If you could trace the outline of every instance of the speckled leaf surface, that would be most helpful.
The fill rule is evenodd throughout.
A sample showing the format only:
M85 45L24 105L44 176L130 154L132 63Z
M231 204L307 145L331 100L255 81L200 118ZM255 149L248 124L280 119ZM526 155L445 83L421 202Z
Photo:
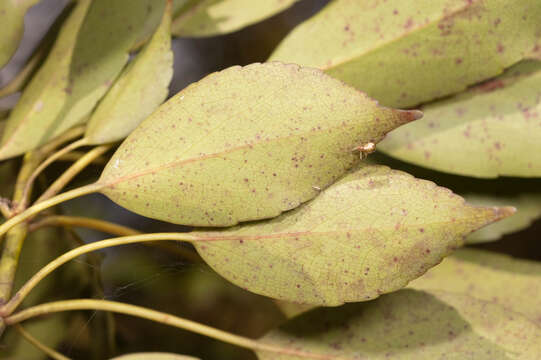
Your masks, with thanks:
M126 137L130 133L165 100L168 94L168 86L173 76L173 54L171 50L171 35L170 31L171 19L171 7L168 5L160 25L146 46L127 67L102 100L90 118L84 137L87 144L101 144L116 141Z
M463 175L488 178L500 176L541 177L541 61L524 61L509 69L504 75L474 87L463 93L446 100L433 103L424 107L425 118L421 121L392 133L379 147L383 152L398 159L441 171Z
M170 99L141 124L124 142L111 159L98 182L103 186L102 192L121 206L145 216L179 224L205 226L228 226L243 221L274 217L314 197L360 161L358 146L371 142L376 144L389 130L422 116L420 112L395 110L382 107L362 93L324 74L318 70L274 62L231 68L209 75L197 83L191 85Z
M164 2L151 0L122 1L96 0L80 0L62 27L55 43L45 62L27 86L16 106L11 113L0 144L0 160L21 154L38 146L57 136L69 128L82 122L111 85L129 59L129 51L141 36L150 13L159 9L162 14Z
M446 189L437 187L434 183L414 178L408 174L385 167L367 165L348 175L324 191L311 202L271 220L221 231L201 233L201 237L212 241L194 243L199 253L208 264L228 280L250 291L275 298L300 303L332 306L346 302L365 301L401 288L439 262L454 249L463 244L463 237L478 228L511 214L513 209L472 207Z
M471 234L466 239L466 243L470 244L481 243L499 240L502 236L525 229L531 225L533 221L541 218L541 193L525 193L517 191L516 195L501 196L497 194L492 195L484 194L469 193L461 195L465 198L468 203L481 206L512 206L517 208L517 212L512 216L493 224L491 224Z
M2 0L0 3L0 22L2 25L2 31L0 34L0 68L2 68L11 58L15 52L23 35L24 27L24 17L28 9L40 0L19 0L15 1L7 0Z
M112 360L198 360L198 358L170 353L160 353L156 352L152 353L148 352L146 353L138 353L128 354L113 358Z
M481 206L514 206L518 211L512 216L484 227L466 237L466 243L470 244L488 242L498 240L503 236L525 229L534 221L541 218L541 179L534 178L522 179L515 178L479 179L448 174L431 170L400 161L382 154L378 152L366 159L365 163L385 165L395 169L404 171L416 177L434 181L439 185L450 189L466 200L469 204Z
M428 271L425 275L411 283L410 287L421 290L442 290L457 293L463 293L479 299L497 303L514 312L522 314L532 321L541 326L541 299L539 295L541 291L541 263L518 259L503 254L473 249L460 249L453 255L443 260L441 264Z
M541 328L523 316L509 311L500 305L475 299L465 295L434 291L419 291L404 289L370 302L351 304L336 308L322 308L314 310L290 320L286 324L263 337L263 341L297 352L310 352L313 356L258 352L258 358L264 360L323 359L327 360L384 359L412 360L457 359L495 360L522 359L538 359L541 355Z
M172 29L173 34L177 36L190 37L200 37L220 35L232 32L262 20L275 14L293 5L297 0L267 0L263 1L243 0L174 0L175 7L174 18Z
M334 0L326 8L291 32L276 49L270 59L291 62L323 69L329 74L357 87L386 106L407 107L464 90L467 86L498 75L506 68L530 55L541 37L541 3L537 0L526 0L511 2L504 0L412 0L367 1Z

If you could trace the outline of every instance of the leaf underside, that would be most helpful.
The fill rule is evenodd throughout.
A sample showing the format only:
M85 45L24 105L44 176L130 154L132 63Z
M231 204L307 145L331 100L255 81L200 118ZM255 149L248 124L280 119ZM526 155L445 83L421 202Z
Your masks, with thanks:
M365 1L334 0L316 15L292 31L277 48L270 59L291 62L323 69L329 74L358 88L387 106L408 107L464 90L467 86L498 75L506 68L527 57L532 57L541 37L541 3L537 0L526 0L510 3L506 0L465 1L461 0L424 0L414 1L392 0L375 2Z
M330 306L350 302L371 300L381 294L399 289L438 263L455 248L463 244L463 237L478 228L511 214L513 209L473 207L465 204L462 198L430 182L413 178L408 174L381 166L367 165L348 175L324 191L312 201L269 221L250 224L222 231L194 232L203 240L194 243L202 258L220 274L235 284L253 292L279 299L300 303Z
M489 178L502 176L541 177L541 61L524 61L511 68L499 77L470 88L465 92L445 100L426 105L423 109L425 115L422 120L398 130L389 135L378 148L390 156L425 167L450 173L478 177Z
M138 0L129 2L100 0L80 0L62 27L52 49L44 63L26 87L19 101L9 116L0 144L0 160L19 155L47 142L72 127L84 122L98 101L105 93L127 62L129 57L129 52L148 30L148 22L154 21L156 11L163 13L164 1Z
M520 314L514 313L497 304L476 299L470 296L439 291L420 291L405 289L366 303L349 304L338 308L320 308L294 318L278 329L272 331L261 339L265 342L290 350L293 354L282 354L258 352L258 358L262 360L325 359L398 359L402 360L435 359L463 359L467 358L487 360L502 359L536 359L541 357L541 328ZM295 352L309 352L315 356L295 356Z
M136 128L138 124L151 114L166 98L168 94L168 87L173 75L173 54L171 48L171 35L170 31L171 15L171 7L167 6L160 25L148 43L127 67L99 104L88 122L84 137L86 144L102 144L116 141L124 138Z
M274 217L314 197L360 161L358 146L369 143L378 143L387 132L400 125L420 117L418 111L403 111L384 108L358 91L314 69L279 63L267 63L231 68L210 75L182 91L166 102L139 126L124 142L107 165L99 181L103 187L102 192L118 204L132 211L153 218L180 224L202 226L229 226L239 222Z
M243 0L174 0L174 20L172 26L172 33L177 36L186 37L202 37L226 34L235 31L271 16L293 5L297 0L267 0L263 1Z

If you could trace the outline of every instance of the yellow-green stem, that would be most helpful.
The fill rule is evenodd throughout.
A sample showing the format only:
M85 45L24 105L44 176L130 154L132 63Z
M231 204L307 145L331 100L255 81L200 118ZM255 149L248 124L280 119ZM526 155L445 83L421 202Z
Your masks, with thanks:
M85 299L77 299L72 300L52 302L31 307L4 319L7 325L15 324L31 318L47 314L65 311L82 310L94 310L109 311L142 318L183 329L209 337L234 345L255 351L268 352L314 359L329 360L331 359L336 360L341 358L337 357L284 348L268 344L255 340L230 333L202 324L182 318L166 313L153 310L138 306L105 300Z
M27 224L23 223L14 227L7 232L5 239L4 246L0 260L0 304L5 304L10 297L16 272L19 257L27 232ZM16 203L21 200L26 182L33 170L42 158L42 153L37 151L27 153L24 157L22 165L17 177L13 197L13 202ZM4 328L3 322L0 326L0 336L3 332ZM10 211L10 216L13 214ZM0 234L0 239L3 237Z
M24 221L46 209L61 203L78 197L97 192L105 186L101 184L94 183L71 190L34 205L3 223L0 227L0 236L1 236L14 226Z
M36 285L53 271L67 262L81 255L94 251L106 248L134 243L156 241L170 240L191 242L203 239L186 233L155 233L153 234L145 234L121 237L94 242L71 250L67 252L50 262L40 270L23 285L11 299L8 303L0 307L0 316L4 317L12 313L28 294Z
M43 352L51 358L55 360L69 360L71 359L59 353L53 349L45 345L35 338L21 326L18 324L13 324L14 328L18 331L21 336L30 343Z
M126 236L143 234L140 231L124 226L103 220L83 217L60 215L50 215L31 223L28 228L32 232L42 227L51 226L76 227L81 227L99 231L118 236Z
M16 226L9 231L6 235L4 247L1 260L0 261L0 304L5 304L9 299L11 292L21 249L27 234L27 224L23 223Z
M143 234L140 231L124 226L109 222L104 220L82 217L55 215L51 215L29 224L29 231L32 232L42 227L48 226L81 227L98 231L118 236L125 236ZM175 244L157 243L149 243L143 245L149 245L180 256L192 262L197 263L202 261L195 251L183 247L175 246Z
M78 160L85 155L85 152L75 150L60 157L57 161L74 162ZM92 164L97 165L105 165L107 162L107 158L103 157L98 157L92 161Z
M7 232L5 239L4 246L0 260L0 304L5 304L8 300L11 293L14 278L17 267L18 260L23 243L27 233L27 224L23 223L14 227ZM39 152L35 151L26 154L23 159L23 162L16 181L13 197L13 203L19 202L23 194L25 185L28 178L39 162L42 157Z
M52 163L62 156L77 148L85 145L86 141L84 138L67 145L50 156L37 167L33 172L27 181L25 188L24 188L22 200L18 208L18 212L23 210L27 207L29 200L31 192L32 187L35 180L43 170L47 167Z
M52 197L59 193L72 179L89 165L95 159L101 156L111 148L111 145L102 145L94 148L88 152L82 157L73 164L59 177L55 181L36 201L37 204Z

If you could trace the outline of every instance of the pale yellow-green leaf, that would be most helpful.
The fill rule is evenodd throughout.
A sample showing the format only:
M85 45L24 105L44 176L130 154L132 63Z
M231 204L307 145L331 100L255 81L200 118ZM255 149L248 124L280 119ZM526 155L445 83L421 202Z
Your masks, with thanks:
M541 177L541 61L524 61L509 69L504 75L485 83L472 87L465 92L445 100L426 105L423 109L425 115L423 120L392 133L379 147L383 152L398 159L437 170L456 174L488 178L501 176Z
M193 233L208 241L194 243L199 253L208 264L228 280L250 291L278 299L300 303L332 306L347 302L366 301L403 287L410 281L420 276L463 243L463 237L478 228L511 214L514 209L500 208L472 207L446 189L437 187L434 183L414 178L408 174L381 166L367 165L348 175L324 191L311 202L271 220L219 231Z
M2 31L0 34L0 69L8 62L15 52L23 35L24 25L24 17L28 9L40 0L19 0L15 1L11 0L0 0L0 24L2 24Z
M104 94L128 61L129 51L143 34L150 13L158 10L163 13L164 1L146 0L125 1L117 0L80 0L62 27L53 48L42 66L25 89L21 98L11 113L0 144L0 160L21 154L38 146L57 136L73 126L82 123L98 101Z
M361 160L357 146L380 141L387 132L400 125L420 117L421 112L395 110L382 107L362 93L324 74L318 70L274 62L231 68L210 75L183 90L165 103L132 132L112 157L98 182L103 187L101 191L118 204L132 211L149 217L180 224L204 226L228 226L243 221L274 217L314 197Z
M200 37L211 36L229 33L240 29L244 27L260 21L277 13L293 5L297 0L265 0L261 1L245 0L174 0L174 19L172 25L172 33L177 36L190 37Z
M541 358L541 328L520 314L516 314L497 304L480 300L461 294L456 294L439 291L419 291L404 289L370 302L351 304L336 308L320 308L299 316L263 337L261 341L290 350L290 354L283 354L258 352L258 359L266 360L323 359L332 360L378 359L418 360L452 359L499 360L517 359L532 360Z
M135 129L139 123L152 113L166 98L168 93L168 86L173 76L173 54L171 50L171 35L170 31L171 17L171 7L167 5L161 24L145 47L128 66L97 107L90 119L84 136L86 144L100 144L117 141L125 137Z
M270 60L278 60L321 68L331 75L353 85L388 106L401 107L411 106L463 90L467 86L500 74L503 70L529 55L541 37L541 2L537 0L523 0L519 1L497 0L470 1L460 0L425 0L409 1L399 0L377 1L334 0L321 11L291 32L276 49Z
M462 195L468 202L474 205L485 206L512 206L517 208L517 212L512 216L496 223L487 226L469 235L466 239L466 243L472 244L498 240L504 235L516 232L524 229L530 226L533 222L541 217L541 193L521 193L517 183L517 195L509 195L505 196L471 193L467 193Z
M149 352L145 353L135 353L119 356L110 360L198 360L198 358L187 356L169 353L154 352L154 353Z
M411 283L410 287L421 290L442 290L457 293L463 293L479 299L497 303L514 312L522 314L532 321L541 326L541 272L541 263L513 258L509 256L486 251L471 249L461 249L453 255L443 260L441 264L428 271L425 275Z
M486 179L475 179L437 172L402 162L377 153L365 160L367 163L384 165L407 172L417 177L433 181L454 191L472 205L489 206L513 206L518 210L513 216L489 225L467 236L466 243L472 244L498 240L504 235L516 232L527 228L532 222L541 217L541 179L518 179L514 178ZM384 144L385 140L380 144Z

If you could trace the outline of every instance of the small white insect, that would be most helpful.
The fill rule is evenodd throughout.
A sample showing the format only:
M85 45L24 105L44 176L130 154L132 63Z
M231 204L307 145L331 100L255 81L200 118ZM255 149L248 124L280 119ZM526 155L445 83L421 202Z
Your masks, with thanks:
M118 159L116 159L113 165L113 166L115 169L119 169L120 160Z
M321 191L321 188L318 186L312 186L314 190L315 189L317 191Z
M362 160L366 158L368 154L372 153L376 151L376 144L372 142L368 142L368 143L358 146L352 150L355 151L359 151L360 153L360 159Z

